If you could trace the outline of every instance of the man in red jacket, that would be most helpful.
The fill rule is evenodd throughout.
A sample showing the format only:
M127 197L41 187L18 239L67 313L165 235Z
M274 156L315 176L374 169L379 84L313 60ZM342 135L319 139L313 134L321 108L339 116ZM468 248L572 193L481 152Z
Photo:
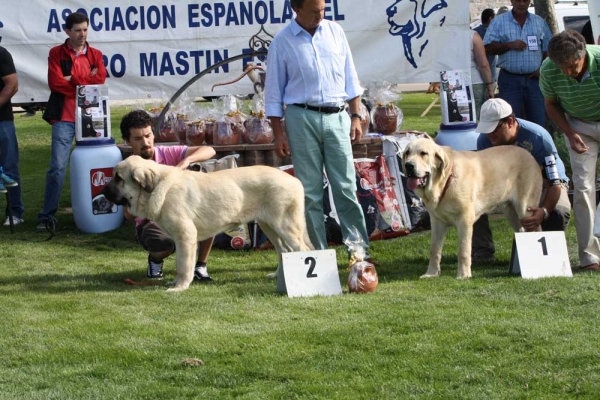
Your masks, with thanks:
M49 53L48 66L48 84L51 91L48 108L45 118L52 124L52 138L50 167L47 172L43 209L38 215L38 229L47 230L48 221L53 220L59 205L60 196L66 172L71 147L75 133L75 113L76 85L83 85L104 84L107 73L104 64L102 54L99 50L92 48L87 41L89 20L86 15L77 12L69 15L65 21L65 32L69 37L63 44L52 48Z

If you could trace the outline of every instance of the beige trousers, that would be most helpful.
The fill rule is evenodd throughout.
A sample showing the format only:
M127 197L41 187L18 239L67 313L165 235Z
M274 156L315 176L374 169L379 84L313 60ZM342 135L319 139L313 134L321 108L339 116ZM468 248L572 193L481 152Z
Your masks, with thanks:
M581 266L586 266L600 261L600 245L597 238L592 234L596 211L596 168L600 139L600 122L587 122L566 115L568 123L574 131L578 133L584 142L590 149L584 153L578 154L571 149L567 138L565 138L570 155L570 161L573 175L572 179L574 187L573 206L574 222L577 235L579 258Z

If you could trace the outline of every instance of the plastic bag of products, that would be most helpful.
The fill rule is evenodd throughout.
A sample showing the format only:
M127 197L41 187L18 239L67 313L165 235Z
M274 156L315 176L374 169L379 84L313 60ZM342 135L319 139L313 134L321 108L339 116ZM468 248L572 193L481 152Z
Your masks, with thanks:
M243 138L243 143L254 144L269 144L273 142L274 138L273 132L271 126L270 120L265 117L264 108L264 102L262 94L254 96L249 105L250 109L250 116L244 123L245 130Z
M365 259L366 257L365 243L359 234L356 227L352 227L350 234L344 243L348 248L350 254L349 265L348 288L351 293L367 293L376 291L378 283L378 276L374 265Z
M234 96L228 95L218 99L218 102L215 106L217 110L221 110L220 117L216 120L213 126L213 135L212 140L215 145L236 145L241 143L245 130L244 126L245 116L239 111L237 99Z
M392 89L392 85L386 82L382 82L374 87L369 91L372 95L374 105L371 110L371 119L374 132L389 135L393 134L399 130L403 122L403 113L401 109L394 104L401 99L401 95Z

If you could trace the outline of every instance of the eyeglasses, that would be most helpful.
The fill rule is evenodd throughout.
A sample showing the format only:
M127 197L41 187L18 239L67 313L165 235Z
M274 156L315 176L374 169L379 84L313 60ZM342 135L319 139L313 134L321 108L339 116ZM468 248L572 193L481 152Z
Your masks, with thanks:
M503 126L506 121L507 120L500 120L500 121L494 130L488 133L488 135L492 135L498 132L501 127Z

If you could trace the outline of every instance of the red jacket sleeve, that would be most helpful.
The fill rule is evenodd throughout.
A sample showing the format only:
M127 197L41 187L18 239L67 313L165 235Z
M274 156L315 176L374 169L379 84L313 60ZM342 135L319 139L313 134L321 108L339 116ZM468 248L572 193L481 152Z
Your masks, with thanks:
M61 48L62 47L58 46L51 49L49 53L48 62L48 85L51 91L61 93L65 95L73 94L73 86L69 82L64 79L61 67Z

